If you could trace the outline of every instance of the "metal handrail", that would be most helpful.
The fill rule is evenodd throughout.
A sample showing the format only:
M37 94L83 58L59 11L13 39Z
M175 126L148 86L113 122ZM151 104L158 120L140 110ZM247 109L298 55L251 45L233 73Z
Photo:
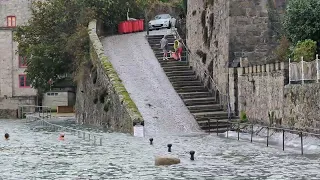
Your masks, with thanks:
M198 63L201 61L192 61L195 62L196 66L201 68L203 71L207 76L211 80L215 97L217 97L217 93L218 93L219 99L219 103L225 106L226 105L227 105L228 114L229 120L230 118L230 114L231 112L229 98L229 94L227 93L222 93L224 92L220 90L211 75L207 73L205 68ZM182 40L182 43L187 52L187 54L196 59L199 59L194 55L192 54L190 50L184 42ZM179 40L181 37L176 29L174 29L174 31ZM224 103L222 102L227 101L227 104L222 104ZM186 58L186 62L188 62L188 58ZM227 109L225 107L223 108Z

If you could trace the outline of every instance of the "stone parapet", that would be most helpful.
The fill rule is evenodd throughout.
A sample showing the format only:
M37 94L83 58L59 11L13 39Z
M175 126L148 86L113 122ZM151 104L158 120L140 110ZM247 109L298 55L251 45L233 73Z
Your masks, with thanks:
M274 72L279 71L288 70L288 63L284 62L278 62L274 63L259 65L255 65L247 67L239 67L237 68L237 72L239 76L243 75L252 74L263 73L270 72Z

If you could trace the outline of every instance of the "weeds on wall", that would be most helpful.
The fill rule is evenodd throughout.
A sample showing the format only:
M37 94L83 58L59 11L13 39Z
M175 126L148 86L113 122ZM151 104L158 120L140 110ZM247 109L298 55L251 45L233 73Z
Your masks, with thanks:
M289 58L291 54L291 52L290 48L291 44L287 37L286 36L282 36L280 40L279 39L279 44L275 51L275 53L277 60L281 62L285 62L288 61Z

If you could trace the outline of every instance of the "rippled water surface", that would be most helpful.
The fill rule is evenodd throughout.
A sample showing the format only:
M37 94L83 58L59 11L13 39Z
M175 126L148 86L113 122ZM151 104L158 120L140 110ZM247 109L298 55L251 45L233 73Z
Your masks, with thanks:
M238 141L214 135L191 135L154 137L154 146L149 145L149 137L143 138L138 138L128 135L113 133L103 133L103 146L97 146L93 144L67 132L65 141L58 141L59 132L18 121L0 120L0 128L3 134L8 131L11 135L9 142L1 138L0 149L0 165L0 179L97 179L131 179L135 180L196 179L320 179L319 163L320 157L317 153L317 148L302 157L298 148L288 148L283 152L279 146L273 146L267 148L265 144L257 142L252 144L246 140ZM167 154L167 143L173 143L171 155L181 159L181 164L168 167L154 167L154 160L155 156ZM195 161L190 161L188 153L191 149L196 151Z

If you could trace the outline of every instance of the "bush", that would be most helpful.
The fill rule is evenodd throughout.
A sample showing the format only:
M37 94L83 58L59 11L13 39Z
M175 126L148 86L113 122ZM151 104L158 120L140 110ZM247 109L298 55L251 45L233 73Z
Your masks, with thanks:
M240 122L243 123L249 122L248 121L248 119L245 111L241 111L240 114Z
M290 43L287 37L286 36L282 36L279 42L279 44L276 50L275 49L275 54L278 61L283 62L284 62L288 61L290 54Z
M315 60L315 56L317 48L317 43L315 41L308 39L307 40L301 41L298 42L294 49L293 56L294 54L294 61L296 62L300 62L302 56L304 59L304 61L311 61Z

